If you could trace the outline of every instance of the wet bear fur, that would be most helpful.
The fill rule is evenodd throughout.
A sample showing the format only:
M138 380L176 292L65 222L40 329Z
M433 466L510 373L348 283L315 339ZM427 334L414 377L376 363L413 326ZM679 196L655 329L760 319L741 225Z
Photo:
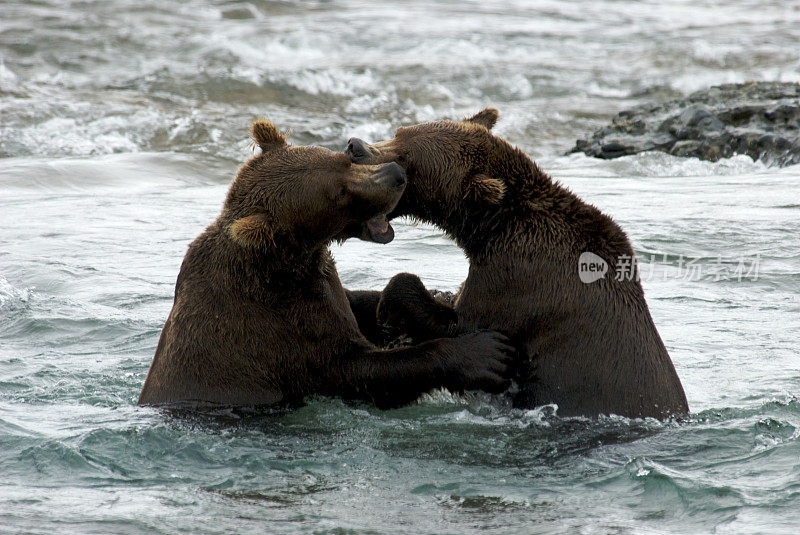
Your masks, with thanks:
M407 170L409 186L390 217L407 216L437 225L456 241L470 261L469 275L460 290L454 308L457 317L448 320L441 301L434 301L416 276L402 273L390 282L379 301L378 320L411 332L417 341L435 336L452 335L478 327L496 329L508 334L528 355L528 368L522 370L514 405L525 409L555 402L561 416L615 414L631 417L663 418L688 412L688 404L678 375L652 320L635 267L630 277L615 278L613 268L621 259L634 257L634 251L623 229L607 215L582 200L542 171L526 154L489 132L499 116L495 109L487 109L464 121L441 121L397 129L396 138L371 145L352 138L346 152L355 163L397 162ZM605 277L588 285L579 279L579 258L584 251L596 254L611 267Z
M505 389L510 349L504 336L490 332L473 333L454 339L431 340L412 347L390 350L378 349L361 334L328 248L330 242L361 234L366 225L377 242L385 240L389 228L384 215L394 207L405 187L405 176L397 164L353 165L345 155L321 148L291 146L271 123L262 120L253 125L252 134L262 152L243 165L230 188L220 215L189 247L178 275L173 306L165 324L138 403L142 404L198 407L207 405L260 406L300 403L306 396L317 394L369 401L385 408L406 404L428 390L443 387L456 391L466 388Z

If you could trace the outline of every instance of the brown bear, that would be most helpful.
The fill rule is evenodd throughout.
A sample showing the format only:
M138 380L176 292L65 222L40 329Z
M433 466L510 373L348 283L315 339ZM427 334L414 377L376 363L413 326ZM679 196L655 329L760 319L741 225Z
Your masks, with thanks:
M295 404L311 393L365 400L387 409L410 402L423 393L442 386L452 390L479 388L495 391L507 388L512 348L502 334L484 331L392 350L378 349L364 338L358 327L328 248L332 241L363 234L375 241L388 242L393 235L386 216L402 195L406 182L404 171L395 163L355 166L346 155L321 148L290 146L270 122L255 122L251 132L262 152L242 166L228 192L221 214L189 247L178 276L173 307L166 322L138 403L156 405L260 405Z
M441 121L398 129L394 139L370 145L354 137L345 151L356 164L396 162L406 169L410 185L390 217L407 216L439 225L465 251L471 265L455 304L456 316L448 316L443 304L433 300L417 277L402 273L387 286L379 312L383 321L404 321L403 329L419 340L432 336L454 335L476 327L501 330L528 352L529 366L522 377L513 404L524 409L555 402L561 416L612 414L634 417L664 418L688 412L688 404L680 380L652 320L635 267L623 278L610 273L593 282L583 282L578 268L584 253L592 253L606 268L635 255L625 232L609 217L550 178L527 155L490 132L499 114L492 108L463 121Z

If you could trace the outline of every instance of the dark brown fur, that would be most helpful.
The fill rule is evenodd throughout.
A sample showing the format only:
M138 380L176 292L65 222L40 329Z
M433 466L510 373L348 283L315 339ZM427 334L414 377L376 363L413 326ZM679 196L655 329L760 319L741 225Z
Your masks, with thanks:
M527 350L531 366L514 401L516 406L529 408L555 402L562 416L616 414L632 417L665 417L688 412L688 405L679 378L654 325L639 280L616 280L613 270L621 256L633 257L633 249L625 233L612 219L553 180L525 154L489 132L497 117L496 110L488 109L467 120L436 122L398 129L395 139L370 145L354 138L346 151L358 163L396 162L406 168L410 185L391 217L407 215L435 224L451 235L469 257L470 269L455 306L458 324L443 324L438 329L416 326L432 335L453 334L478 327L502 330ZM590 284L582 283L578 274L579 255L587 250L606 260L611 269L604 279ZM419 322L421 297L417 297L414 305L393 315ZM408 275L401 286L408 293Z
M497 333L481 332L454 339L435 340L412 347L389 351L379 350L361 335L328 249L329 242L360 232L361 225L392 210L402 192L405 178L396 164L356 166L345 156L321 148L289 146L271 123L263 121L254 124L252 133L263 153L244 164L230 188L221 215L189 247L176 282L174 305L165 324L138 403L145 404L187 404L266 405L294 403L314 393L372 401L385 408L410 402L422 393L438 387L499 389L508 385L504 376L511 349Z

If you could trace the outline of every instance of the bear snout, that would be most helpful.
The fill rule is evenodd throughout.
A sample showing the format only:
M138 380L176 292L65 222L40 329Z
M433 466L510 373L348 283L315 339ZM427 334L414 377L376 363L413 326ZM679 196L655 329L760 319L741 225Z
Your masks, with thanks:
M379 170L379 181L389 187L400 189L405 187L407 180L406 174L404 169L396 163L392 162L383 165Z
M370 152L367 143L360 139L355 137L349 139L347 147L345 150L345 154L349 157L352 162L358 163L366 159L370 156Z

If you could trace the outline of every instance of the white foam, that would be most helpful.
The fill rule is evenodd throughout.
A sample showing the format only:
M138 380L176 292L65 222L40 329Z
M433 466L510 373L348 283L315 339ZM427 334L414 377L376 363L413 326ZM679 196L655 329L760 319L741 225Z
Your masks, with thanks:
M13 302L27 303L31 299L31 294L36 287L29 287L18 289L11 285L7 279L0 275L0 308L4 308L8 305L9 308L13 308Z
M388 139L394 137L394 129L392 124L387 121L371 121L371 122L360 124L350 129L348 135L351 137L355 137L373 142Z
M538 162L545 170L557 176L592 177L603 178L626 177L680 177L729 176L746 174L771 173L775 171L760 161L754 161L749 156L739 155L713 162L690 157L680 157L657 151L650 151L610 160L606 160L589 157L581 153L575 153L551 159L543 159Z
M286 74L274 75L268 77L273 81L282 81L313 95L326 94L343 96L356 95L366 91L377 90L380 86L369 70L362 73L356 73L335 68L323 70L303 70Z
M40 153L58 155L85 156L124 152L135 152L139 150L140 142L138 138L145 132L152 132L165 123L166 119L154 110L145 109L126 115L116 114L88 120L74 117L54 117L43 122L21 129L21 141L33 154Z
M18 77L13 71L6 66L4 61L0 58L0 91L9 92L15 91L19 88Z

